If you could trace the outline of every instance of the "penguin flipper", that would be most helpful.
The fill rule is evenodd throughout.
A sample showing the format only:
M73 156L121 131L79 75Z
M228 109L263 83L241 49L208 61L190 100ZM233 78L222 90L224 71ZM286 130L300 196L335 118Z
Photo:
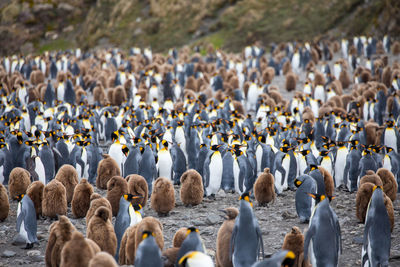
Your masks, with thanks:
M236 220L232 233L230 242L229 247L229 258L231 261L233 257L232 257L234 250L234 241L235 243L236 236L238 229L238 220Z
M81 173L79 174L82 178L84 174L84 172L85 164L83 160L79 157L77 155L76 159L76 163L80 165L81 167Z
M18 217L17 218L16 229L18 233L20 230L20 228L25 216L25 212L21 207L21 211Z
M314 225L312 223L311 225L307 232L306 233L304 241L304 260L306 261L308 258L308 251L311 239L315 234L315 232L316 230Z
M262 235L260 228L257 221L255 221L256 227L256 231L257 237L259 241L258 247L258 251L259 255L261 251L262 258L260 259L264 259L265 255L264 254L264 249Z

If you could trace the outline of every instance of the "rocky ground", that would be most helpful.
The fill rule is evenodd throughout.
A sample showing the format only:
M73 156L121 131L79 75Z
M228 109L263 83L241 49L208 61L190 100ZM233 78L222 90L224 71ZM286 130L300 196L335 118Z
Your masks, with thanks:
M193 207L185 207L179 199L179 187L175 186L176 206L167 217L159 217L148 205L144 209L145 216L152 216L158 218L163 224L164 228L165 248L171 247L173 235L180 227L195 226L199 228L201 236L210 255L215 256L216 238L218 230L223 221L221 209L232 206L239 207L238 194L227 193L220 191L217 195L215 200L204 199L200 205ZM301 224L296 214L294 198L295 192L287 191L277 197L274 203L266 207L257 206L256 202L254 206L255 214L261 227L265 250L265 254L269 255L277 251L281 248L285 234L290 231L293 226L297 226L305 232L309 224ZM17 201L12 201L10 207L10 213L8 218L0 224L0 266L13 266L17 265L30 266L44 266L44 255L49 234L48 230L52 220L42 218L38 221L38 236L40 243L30 250L26 250L12 244L15 236ZM355 215L355 200L356 194L336 190L336 197L331 204L339 218L342 232L343 246L343 252L340 258L340 266L360 266L362 240L364 225L359 223ZM400 228L399 223L400 203L397 199L394 203L395 215L395 226L392 235L392 242L390 266L400 266ZM85 219L74 219L69 208L68 216L77 229L82 232L86 232ZM105 196L106 191L95 190Z

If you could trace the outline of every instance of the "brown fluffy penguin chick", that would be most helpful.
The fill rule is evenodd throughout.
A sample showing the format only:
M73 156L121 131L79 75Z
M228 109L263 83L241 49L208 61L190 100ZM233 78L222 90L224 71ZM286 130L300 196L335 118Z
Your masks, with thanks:
M73 196L75 187L78 183L78 174L76 170L72 165L66 164L61 166L61 167L58 171L55 177L55 179L62 183L66 189L67 196L67 200L68 204L72 201Z
M286 76L285 87L288 92L292 91L296 89L296 85L297 79L296 74L292 72L288 72Z
M9 201L7 191L3 184L0 183L0 221L4 221L8 216L9 212Z
M174 208L175 204L175 193L174 188L172 182L168 179L164 177L159 177L154 183L151 196L151 208L157 212L159 216L166 216Z
M18 167L15 167L11 172L9 176L8 186L9 194L12 199L16 199L17 195L25 194L27 189L30 184L30 173L26 170L22 168Z
M107 182L114 176L120 176L121 174L120 169L116 161L111 157L107 154L103 154L103 159L99 163L97 170L97 174L96 185L99 189L107 189Z
M380 178L376 173L371 170L368 170L364 176L360 179L359 187L364 183L369 182L374 184L378 186L383 186L382 180Z
M188 206L189 205L197 205L201 203L203 199L204 193L204 191L202 179L201 175L195 170L194 169L190 169L183 173L180 179L181 184L180 191L180 198L184 205Z
M42 208L42 212L43 216L46 216L51 218L55 218L59 215L67 215L67 203L66 190L63 184L57 180L53 179L52 181L47 184L44 188L43 193Z
M226 213L225 220L221 226L218 231L217 238L216 253L215 258L217 267L233 266L230 256L229 246L234 226L235 222L235 219L239 213L238 209L233 207L229 207L224 210L225 215Z
M388 214L391 225L391 232L393 232L394 226L394 209L393 204L390 198L386 195L384 195L384 203L386 207Z
M136 174L131 174L126 178L128 181L128 193L133 195L136 196L141 196L142 198L133 199L132 204L141 204L142 207L145 207L146 204L148 199L148 185L144 177Z
M180 227L182 228L178 229L174 235L173 240L173 247L180 248L182 244L186 237L187 232L187 228L185 227Z
M100 249L93 244L94 242L89 241L78 231L74 231L71 238L64 246L61 253L61 260L60 267L75 267L88 266L90 261Z
M102 251L108 252L110 255L114 256L116 253L117 244L117 240L114 228L111 222L111 210L105 207L99 207L96 211L94 215L90 220L87 229L87 237L98 244Z
M48 241L46 248L45 255L46 266L60 266L61 256L61 252L66 242L68 242L71 238L73 233L76 229L69 220L66 216L60 216L58 221L53 223L50 227L50 233Z
M270 202L275 200L275 199L274 176L270 173L270 169L269 168L265 168L263 172L258 177L254 185L254 192L255 198L259 204L261 206L265 206Z
M84 178L82 178L79 184L75 187L73 196L71 204L72 212L75 218L81 218L85 217L88 210L89 210L90 204L90 198L94 191L93 186Z
M334 181L331 174L324 168L320 166L318 168L320 171L324 179L324 180L326 195L332 197L334 193L334 187L335 189L334 182Z
M107 199L103 197L100 196L99 198L94 194L93 193L90 199L90 205L89 209L86 214L86 223L87 227L90 221L90 220L94 215L96 211L99 207L105 207L109 209L111 212L111 205ZM112 216L111 215L109 219L112 220Z
M153 217L149 216L150 217L146 217L141 221L137 224L137 227L135 237L136 238L135 243L135 251L136 251L139 245L142 240L144 230L145 231L151 231L155 236L155 240L161 251L162 251L164 247L163 228L161 222L157 219Z
M121 86L117 86L113 91L113 101L112 101L114 105L119 106L125 102L126 102L127 98L125 89Z
M386 195L393 201L391 202L395 201L397 192L398 186L396 182L395 178L392 172L385 168L382 168L378 169L376 174L380 177L383 184L383 190Z
M88 267L117 267L118 265L113 257L109 254L105 252L98 252L90 261Z
M304 260L304 236L298 227L294 226L295 227L292 227L291 231L286 234L282 247L282 250L288 250L292 251L295 255L296 256L295 261L293 266L296 267L301 267L310 266L308 262Z
M349 87L351 83L351 81L350 76L346 69L344 67L340 73L339 77L339 81L341 82L343 88L345 89Z
M134 264L135 256L135 245L136 235L137 223L136 225L128 227L125 231L123 236L121 240L119 255L119 259L118 260L120 265L130 265Z
M114 176L108 181L107 186L107 195L106 197L110 203L112 208L112 215L114 216L118 215L120 198L128 192L128 184L126 180L123 177L119 176Z
M400 43L399 41L395 41L392 46L392 51L393 55L397 55L400 54Z
M32 183L29 186L27 190L27 194L31 199L34 204L37 218L39 218L40 215L42 215L42 204L43 196L44 184L40 181L36 181Z
M356 216L359 220L360 222L364 223L367 210L370 198L371 198L375 184L374 184L370 182L366 182L362 184L361 183L357 192L356 199Z
M173 247L167 249L162 252L162 256L164 267L174 267L177 260L178 255L180 247Z

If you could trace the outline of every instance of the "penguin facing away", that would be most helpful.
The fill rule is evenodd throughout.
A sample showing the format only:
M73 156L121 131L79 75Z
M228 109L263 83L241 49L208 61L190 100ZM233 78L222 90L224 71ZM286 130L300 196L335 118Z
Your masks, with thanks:
M30 249L33 248L34 243L38 243L37 234L37 226L36 213L34 205L32 201L28 195L20 194L22 195L17 196L18 201L17 220L16 228L18 232L26 242L26 249Z
M163 262L161 258L161 251L155 240L154 235L155 234L150 231L144 231L142 235L142 241L139 245L136 251L135 261L134 266L139 267L144 267L148 266L161 267L163 266Z
M304 259L307 260L309 255L312 266L338 266L339 255L341 252L341 235L339 221L337 216L329 205L329 200L323 195L314 195L317 201L320 200L320 201L315 208L311 217L308 231L306 232L304 244Z
M391 242L391 227L388 214L384 202L384 198L383 191L381 187L374 186L372 196L368 206L365 225L362 252L362 266L389 266L389 261Z
M264 258L264 251L262 237L260 228L257 219L255 218L248 192L246 192L239 197L240 203L239 215L236 218L234 227L230 243L230 249L232 260L234 266L250 266L256 262L258 253L261 252Z

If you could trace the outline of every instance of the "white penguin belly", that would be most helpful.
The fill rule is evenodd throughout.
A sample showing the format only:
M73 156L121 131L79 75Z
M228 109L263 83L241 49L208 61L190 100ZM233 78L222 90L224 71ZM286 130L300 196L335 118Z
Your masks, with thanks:
M346 148L339 148L337 152L337 154L335 164L335 176L334 174L335 180L335 186L338 187L342 184L343 184L344 169L348 152Z
M160 177L164 177L170 180L172 179L171 177L172 163L172 159L169 152L165 151L160 151L160 152L158 155L158 167L159 175Z
M385 168L389 170L390 172L392 168L390 157L387 155L385 155L383 162L383 168Z
M261 173L262 157L263 154L263 150L260 144L259 146L257 146L256 152L257 168L257 176Z
M258 95L257 85L255 84L251 84L253 85L250 85L247 96L247 110L255 110L255 109L257 103Z
M3 184L4 178L4 166L0 166L0 183Z
M325 169L333 176L332 169L332 164L331 160L323 158L320 165ZM344 169L344 166L343 167Z
M385 132L384 141L385 146L391 147L397 154L397 141L395 132L393 128L387 128Z
M239 188L239 177L240 169L237 161L236 158L233 162L233 168L234 182L235 192L240 193L238 194L242 194L241 190Z
M325 94L324 87L321 85L317 85L314 92L314 99L317 100L319 99L320 100L323 102L325 102Z
M206 187L207 196L209 196L212 194L216 194L219 190L221 185L222 175L222 160L221 156L219 152L215 152L211 158L211 160L209 166L209 173L210 171L209 178L209 184L207 188Z
M40 158L38 157L36 157L35 160L35 171L38 175L38 179L45 185L46 185L46 181L45 170L44 166Z
M302 156L301 154L299 165L300 175L303 175L304 174L307 167L307 164L305 156Z
M23 238L26 242L26 243L30 243L28 238L28 234L26 230L24 225L24 221L22 220L20 227L20 229L19 233Z

